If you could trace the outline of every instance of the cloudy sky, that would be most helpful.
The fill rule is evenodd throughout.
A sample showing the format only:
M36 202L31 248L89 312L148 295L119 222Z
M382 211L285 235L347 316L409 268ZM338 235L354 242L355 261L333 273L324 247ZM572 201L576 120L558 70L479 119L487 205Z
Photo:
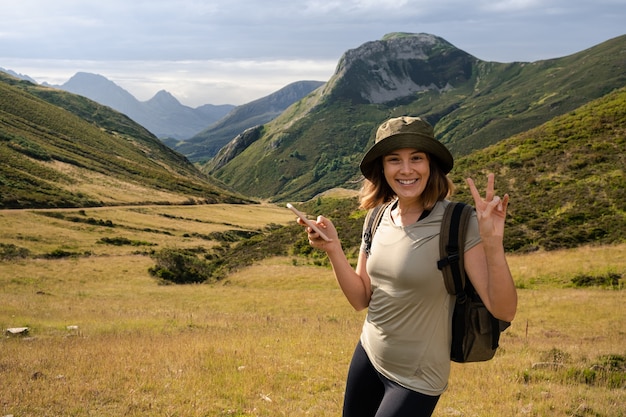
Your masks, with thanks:
M204 104L243 104L267 95L294 81L305 80L328 81L344 52L393 32L429 33L442 37L457 47L483 60L503 62L532 61L569 55L626 33L626 0L265 0L0 0L0 67L30 76L40 83L62 84L77 72L82 71L103 75L143 101L149 99L160 90L168 90L183 104L194 107Z

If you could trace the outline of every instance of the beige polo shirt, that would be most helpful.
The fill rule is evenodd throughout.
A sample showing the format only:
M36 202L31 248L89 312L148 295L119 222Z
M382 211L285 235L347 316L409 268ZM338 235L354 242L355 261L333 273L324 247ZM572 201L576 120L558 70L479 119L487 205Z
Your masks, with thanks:
M367 269L372 285L372 295L362 331L361 342L375 368L383 375L407 388L428 395L439 395L446 390L450 369L451 321L454 298L447 293L441 271L436 267L439 256L439 235L443 213L448 201L439 201L427 217L409 226L398 226L393 223L390 216L391 205L386 209L372 242L370 255L367 262ZM481 241L475 212L467 228L466 251Z

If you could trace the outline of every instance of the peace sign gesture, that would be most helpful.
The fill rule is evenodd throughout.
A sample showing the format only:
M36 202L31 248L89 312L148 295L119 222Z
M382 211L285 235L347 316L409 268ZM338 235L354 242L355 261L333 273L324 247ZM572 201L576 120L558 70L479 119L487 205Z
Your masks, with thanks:
M504 234L504 225L509 199L508 193L501 198L495 194L494 187L495 177L493 173L489 173L486 192L484 200L480 194L471 178L467 178L466 181L469 187L474 200L481 237L485 238L492 237L497 237L502 239Z

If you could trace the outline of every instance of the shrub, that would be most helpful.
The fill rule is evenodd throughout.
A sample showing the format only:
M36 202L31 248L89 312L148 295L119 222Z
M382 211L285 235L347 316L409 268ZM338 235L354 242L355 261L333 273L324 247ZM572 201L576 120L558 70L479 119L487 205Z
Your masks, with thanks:
M13 244L6 244L0 243L0 260L12 260L20 258L25 258L30 255L30 251L25 248L19 247Z
M118 246L130 245L131 246L155 246L156 244L148 242L135 240L131 240L127 238L123 237L103 237L96 243L102 244L106 244Z
M201 283L211 279L212 275L212 269L211 264L198 258L192 251L179 249L165 248L151 255L156 261L156 265L149 268L150 274L166 282L178 284Z
M43 255L43 258L48 259L57 259L73 257L77 257L81 255L80 253L68 251L61 249L55 249L53 251ZM88 255L87 251L84 255Z
M581 287L600 286L605 287L620 288L620 283L621 275L617 273L611 272L601 275L595 275L579 274L572 278L572 283L577 287Z
M619 354L600 355L595 361L578 360L572 360L570 354L555 348L542 355L542 362L535 363L532 368L527 370L520 374L520 379L525 383L530 383L544 381L551 381L564 384L584 384L592 386L606 387L612 389L626 389L626 356Z

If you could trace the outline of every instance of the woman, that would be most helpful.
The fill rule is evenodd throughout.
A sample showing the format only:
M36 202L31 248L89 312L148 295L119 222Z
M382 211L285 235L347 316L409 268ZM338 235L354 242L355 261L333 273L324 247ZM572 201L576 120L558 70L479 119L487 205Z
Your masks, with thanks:
M394 201L386 209L369 250L362 244L356 268L352 269L344 253L335 228L330 220L319 215L317 223L331 239L326 241L310 228L306 228L311 246L326 251L332 265L335 276L348 301L357 311L367 308L368 312L348 373L343 412L344 417L411 417L431 415L441 394L445 391L450 370L451 320L454 299L446 291L442 275L436 264L439 254L439 234L443 212L453 186L446 176L453 166L453 159L446 147L434 138L432 127L420 118L404 116L388 120L378 128L375 143L366 153L360 165L365 180L360 195L361 208L368 209L389 201ZM485 199L481 198L472 180L467 179L475 204L476 212L468 226L464 264L469 278L487 307L496 318L512 322L516 311L517 299L515 287L505 257L502 238L509 195L500 198L494 194L494 175L489 174Z

